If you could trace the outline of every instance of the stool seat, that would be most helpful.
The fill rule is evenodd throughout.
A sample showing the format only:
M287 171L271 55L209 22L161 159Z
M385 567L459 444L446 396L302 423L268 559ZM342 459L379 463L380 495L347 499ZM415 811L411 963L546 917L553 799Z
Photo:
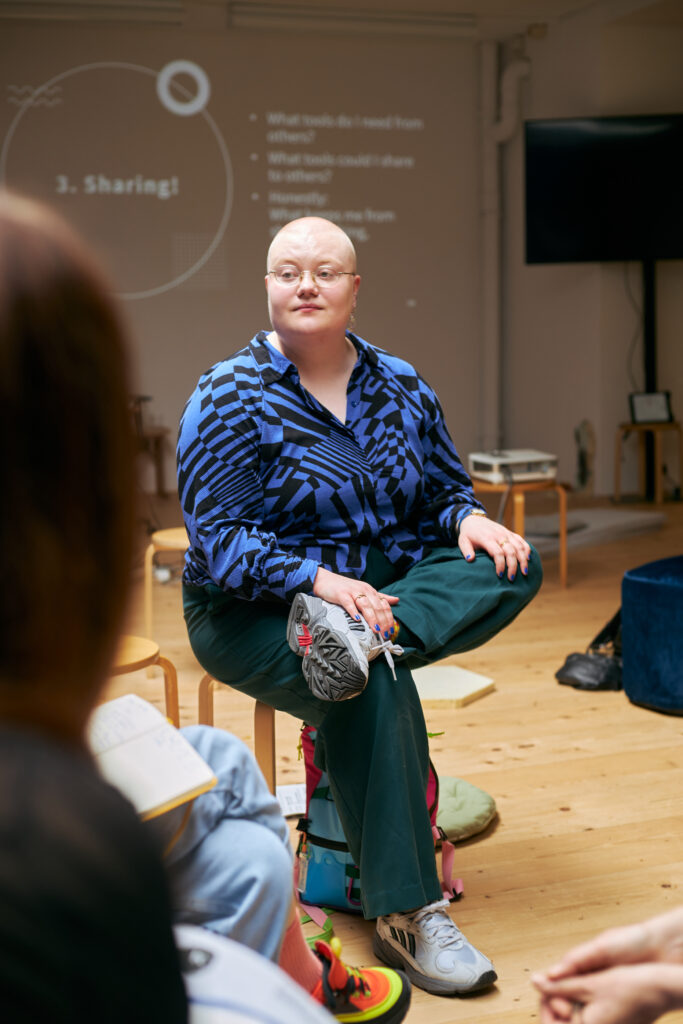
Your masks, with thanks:
M557 495L559 507L559 558L560 580L563 587L567 586L567 487L553 479L543 480L494 483L472 477L475 494L488 493L507 494L503 516L506 525L523 538L525 534L525 494L530 492L547 491L553 490ZM514 514L510 517L510 504L511 500Z
M155 531L151 534L151 542L157 550L177 550L184 551L188 546L188 539L185 526L168 528Z
M126 635L121 638L114 662L110 670L110 676L116 676L134 672L138 670L158 666L162 669L164 676L166 716L170 718L174 725L179 726L179 705L177 675L175 667L168 659L161 655L159 646L151 639L130 635Z
M115 662L110 674L116 675L134 671L156 664L160 653L160 649L157 643L147 638L129 635L122 638L116 654Z
M145 630L147 637L151 638L153 630L153 561L156 551L173 551L184 552L189 545L187 533L184 526L180 527L161 529L152 533L144 555L144 616Z

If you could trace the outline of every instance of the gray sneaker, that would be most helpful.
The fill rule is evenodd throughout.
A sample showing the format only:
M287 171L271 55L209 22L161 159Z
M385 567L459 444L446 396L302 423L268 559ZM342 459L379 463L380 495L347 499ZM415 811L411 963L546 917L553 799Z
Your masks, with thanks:
M378 958L391 967L399 968L407 974L413 984L433 994L446 995L460 995L477 991L491 986L498 978L492 962L469 943L448 915L448 900L433 902L411 913L394 913L377 918L372 950Z
M364 619L355 620L341 607L309 594L299 593L294 598L287 625L287 637L290 648L303 658L303 674L313 694L321 700L338 701L349 699L360 694L367 684L370 661L384 653L393 672L392 654L400 655L404 652L400 646L372 631Z

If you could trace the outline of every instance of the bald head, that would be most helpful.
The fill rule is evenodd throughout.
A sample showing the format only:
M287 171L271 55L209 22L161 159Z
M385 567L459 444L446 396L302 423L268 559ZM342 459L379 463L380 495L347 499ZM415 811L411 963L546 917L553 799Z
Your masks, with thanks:
M318 259L323 260L331 258L343 263L346 271L356 272L356 253L351 240L345 232L330 220L318 217L305 217L289 222L274 237L269 248L267 258L267 270L271 270L275 265L306 253L311 254L315 252Z

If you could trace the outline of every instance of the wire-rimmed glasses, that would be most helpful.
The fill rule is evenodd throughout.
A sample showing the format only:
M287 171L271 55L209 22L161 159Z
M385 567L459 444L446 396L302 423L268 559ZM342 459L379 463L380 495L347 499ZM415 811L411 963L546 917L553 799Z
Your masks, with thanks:
M278 284L288 287L298 286L299 282L303 280L306 273L310 274L313 284L323 288L330 288L338 284L343 276L355 276L355 272L345 272L330 266L324 265L318 267L314 270L302 270L292 265L283 265L268 271L268 275L273 277Z

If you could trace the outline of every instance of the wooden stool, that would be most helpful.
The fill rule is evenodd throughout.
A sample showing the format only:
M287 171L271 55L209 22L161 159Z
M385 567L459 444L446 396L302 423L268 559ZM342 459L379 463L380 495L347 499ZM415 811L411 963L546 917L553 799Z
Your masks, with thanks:
M150 639L127 635L122 637L111 674L113 676L121 675L157 665L162 668L164 676L166 715L177 728L179 725L179 707L177 673L173 663L160 654L160 650L157 644Z
M256 699L254 711L254 751L256 759L268 785L269 790L274 794L276 790L275 731L275 709ZM200 681L198 695L198 724L214 725L213 690L221 684L207 672Z
M680 484L683 494L683 444L681 438L681 425L675 421L669 422L643 423L622 423L617 427L615 446L614 501L620 501L622 441L632 432L637 433L639 453L639 487L641 495L646 496L646 478L645 439L647 433L652 433L654 440L654 468L655 502L660 505L663 501L663 478L662 433L673 430L677 435L680 470Z
M153 562L154 554L158 551L175 551L184 552L188 546L188 537L184 527L179 527L159 530L152 533L144 558L144 616L146 637L152 638Z
M525 536L525 494L529 492L554 490L558 496L559 512L559 564L561 585L567 587L567 496L565 486L554 480L542 480L507 483L492 483L484 480L473 478L472 482L476 493L488 493L507 494L503 515L506 526L521 536ZM512 498L513 513L510 517L510 498ZM512 517L512 526L509 524Z

